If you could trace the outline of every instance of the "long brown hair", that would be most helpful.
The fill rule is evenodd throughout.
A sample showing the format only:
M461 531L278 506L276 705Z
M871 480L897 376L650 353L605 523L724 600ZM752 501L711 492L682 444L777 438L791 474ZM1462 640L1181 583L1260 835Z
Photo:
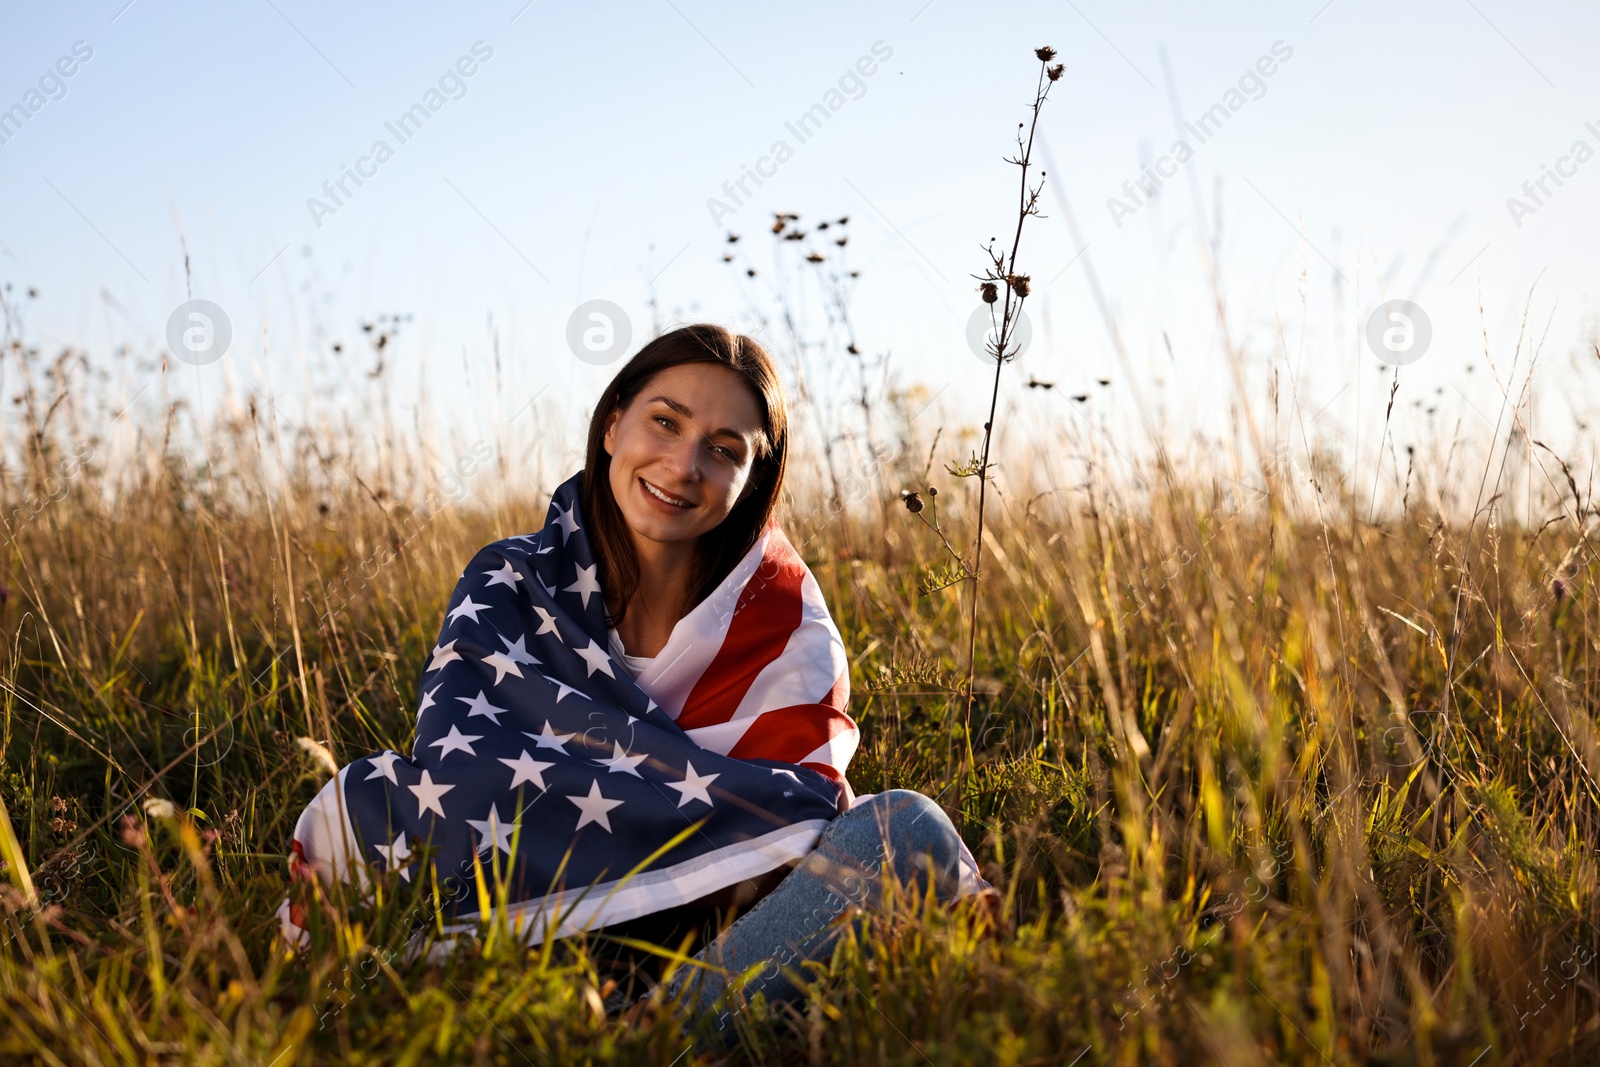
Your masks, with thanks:
M611 457L604 448L605 423L611 412L628 407L655 374L670 367L694 363L717 363L738 373L756 396L763 411L763 431L756 443L751 479L755 486L719 525L699 537L687 611L710 594L755 543L775 512L784 478L787 456L787 405L774 363L759 342L715 324L703 323L683 327L652 339L617 373L596 404L588 435L586 461L580 484L580 496L598 566L597 579L620 607L609 625L619 625L641 581L633 540L613 493L610 480Z

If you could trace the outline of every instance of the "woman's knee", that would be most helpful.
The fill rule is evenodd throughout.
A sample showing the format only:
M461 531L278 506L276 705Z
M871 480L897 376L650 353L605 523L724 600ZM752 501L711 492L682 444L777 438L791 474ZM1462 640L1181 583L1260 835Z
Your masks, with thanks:
M915 790L892 789L874 796L846 814L870 822L888 849L880 849L880 858L885 852L892 857L896 876L905 882L931 877L937 896L945 900L951 898L958 883L960 846L957 833L948 816L934 800Z

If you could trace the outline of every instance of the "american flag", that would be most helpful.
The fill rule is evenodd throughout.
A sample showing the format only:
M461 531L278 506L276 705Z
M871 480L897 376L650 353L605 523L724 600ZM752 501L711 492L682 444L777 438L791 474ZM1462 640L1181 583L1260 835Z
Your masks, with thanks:
M291 877L368 884L366 864L409 881L428 878L418 846L429 843L443 897L446 935L475 933L480 915L473 870L500 870L509 888L510 919L530 944L673 907L803 858L838 809L845 771L861 735L848 713L848 658L818 584L774 519L718 588L678 622L667 644L636 681L609 655L607 622L574 474L555 491L543 530L495 542L479 551L459 579L436 644L423 668L414 743L409 756L387 750L360 758L339 770L300 815L291 846ZM278 910L282 934L294 946L308 944L305 914L286 897ZM651 854L696 824L679 843L652 860Z

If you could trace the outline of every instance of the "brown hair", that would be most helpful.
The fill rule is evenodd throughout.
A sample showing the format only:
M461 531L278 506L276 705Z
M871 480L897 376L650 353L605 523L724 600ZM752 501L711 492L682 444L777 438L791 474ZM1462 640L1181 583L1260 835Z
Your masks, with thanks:
M710 594L752 547L774 514L784 478L787 455L787 406L775 366L767 352L754 340L715 324L703 323L683 327L652 339L618 372L599 399L589 428L585 466L580 483L580 497L598 567L597 579L620 606L610 625L619 624L641 581L633 540L610 486L610 456L604 448L605 422L612 411L628 408L652 377L670 367L694 363L717 363L737 372L757 398L763 412L763 432L757 439L751 479L755 486L719 525L699 537L687 611Z

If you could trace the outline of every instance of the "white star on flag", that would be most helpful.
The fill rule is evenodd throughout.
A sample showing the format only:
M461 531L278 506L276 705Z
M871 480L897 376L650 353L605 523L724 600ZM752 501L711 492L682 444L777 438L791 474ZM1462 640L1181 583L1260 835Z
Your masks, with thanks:
M518 637L515 642L510 642L503 636L497 634L501 642L506 645L505 655L513 662L520 665L540 665L540 661L529 653L525 647L525 637Z
M496 585L504 585L514 589L521 578L508 559L501 569L481 572L489 576L489 580L484 588L492 587Z
M458 750L463 751L472 756L477 755L469 743L480 739L482 735L465 735L460 732L456 725L452 724L448 735L430 743L428 747L441 746L440 761L451 752Z
M429 673L440 668L449 662L462 659L460 653L454 651L455 639L442 645L436 645L433 651L433 658L424 673Z
M792 771L781 768L772 768L770 772L774 775L784 775L789 777L798 783L800 781L797 775Z
M459 702L469 705L470 710L467 717L480 716L488 717L496 726L500 726L497 715L507 713L508 709L497 707L487 700L484 691L481 690L475 698L461 697L454 698Z
M516 661L502 652L497 652L483 658L482 662L486 665L495 668L496 676L493 684L497 686L501 683L507 673L513 674L520 679L524 677Z
M558 513L558 517L555 521L563 531L563 545L565 545L571 534L581 529L573 516L576 509L576 504L563 512L558 504L554 508Z
M559 640L559 634L556 628L555 618L551 612L535 604L532 610L541 617L541 627L534 633L536 637L548 632L556 633ZM554 591L553 587L548 590L553 596Z
M590 595L602 591L596 576L598 564L594 564L586 568L575 565L576 577L574 584L562 589L566 591L579 593L582 598L582 606L586 610Z
M386 749L382 754L371 758L374 769L364 780L369 780L379 777L386 777L395 784L399 784L393 768L394 762L402 758L399 754Z
M513 769L515 773L509 788L514 789L523 782L533 782L541 792L547 788L542 775L543 771L556 765L553 763L534 760L524 748L516 760L498 758L500 762Z
M587 695L582 693L574 688L565 684L557 679L541 673L541 677L557 686L558 690L555 703L559 704L560 700L569 694L574 693L583 696L587 699Z
M400 874L408 883L411 879L410 862L411 852L406 842L406 833L402 830L391 845L374 844L373 846L385 860L387 871L399 870Z
M553 598L557 588L552 584L547 584L541 575L536 572L535 577L541 587L547 595Z
M608 811L621 805L623 801L604 798L599 789L598 780L591 783L591 789L587 796L568 796L567 799L576 805L582 813L575 829L579 829L592 822L602 826L609 834L612 829L609 822Z
M553 731L550 721L547 720L540 734L534 734L522 731L527 736L534 739L537 748L550 749L559 752L565 752L564 745L574 734L558 734Z
M594 761L607 768L610 773L622 772L643 778L635 768L649 755L645 752L635 756L629 756L620 743L614 741L614 749L612 757Z
M500 820L497 811L497 805L492 803L487 820L466 819L467 824L477 831L481 836L477 851L481 853L492 846L511 854L511 836L515 829L515 823L505 823Z
M438 684L431 690L424 691L423 698L418 709L418 714L435 705L434 694L438 692L443 683Z
M437 784L433 782L429 770L423 769L420 784L406 787L418 797L419 804L418 819L425 811L434 810L443 818L445 813L440 802L441 795L456 787L452 784Z
M587 669L586 677L591 676L597 668L602 671L608 676L616 678L610 666L610 658L607 652L596 642L591 638L587 648L574 650L585 662Z
M490 605L475 603L471 598L469 594L458 607L449 613L447 621L451 623L463 615L470 615L474 623L478 623L477 613L485 609Z
M707 785L720 776L720 772L707 775L698 775L693 767L692 762L688 762L684 782L665 782L666 785L679 791L680 797L677 807L681 807L692 800L699 800L709 804L713 803L706 789Z

